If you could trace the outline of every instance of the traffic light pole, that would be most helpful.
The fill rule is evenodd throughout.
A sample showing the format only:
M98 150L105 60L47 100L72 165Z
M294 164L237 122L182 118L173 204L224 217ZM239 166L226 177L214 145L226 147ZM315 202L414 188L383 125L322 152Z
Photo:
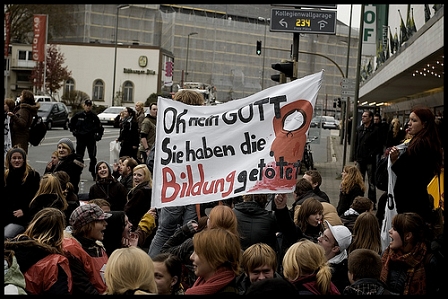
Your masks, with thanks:
M293 80L297 79L298 75L298 69L299 49L299 45L300 33L293 33L293 47L292 52L293 68L293 76L291 80Z

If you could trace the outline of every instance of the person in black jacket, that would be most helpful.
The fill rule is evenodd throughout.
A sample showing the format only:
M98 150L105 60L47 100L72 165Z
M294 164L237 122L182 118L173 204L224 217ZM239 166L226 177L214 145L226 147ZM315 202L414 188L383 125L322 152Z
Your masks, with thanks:
M92 176L93 180L95 180L95 168L97 161L96 155L97 153L97 149L96 142L101 140L104 130L98 117L92 110L92 106L93 104L91 100L85 100L84 105L84 111L77 113L71 118L69 128L75 138L76 136L76 152L79 159L83 160L86 147L90 158L89 171Z
M378 128L373 122L373 112L369 110L362 113L362 124L356 129L355 144L355 165L360 171L364 182L367 173L369 187L367 197L374 202L374 209L376 209L376 201L377 203L375 180L374 176L376 168L376 161L377 155L382 153L382 146L379 135Z
M265 206L267 202L267 194L255 194L251 195L243 195L243 202L236 204L233 209L238 221L238 231L240 232L241 246L243 251L252 245L260 242L268 244L275 251L277 251L277 240L276 233L280 230L278 226L277 221L273 212L265 210Z
M111 210L116 211L123 211L125 205L127 201L126 198L128 191L126 187L120 182L112 176L112 169L110 165L105 161L98 161L96 168L97 173L96 176L95 184L92 185L89 190L89 199L93 199L100 198L106 199L110 204Z
M78 195L79 189L79 184L81 177L82 172L85 165L83 160L79 158L75 151L73 143L69 138L63 138L58 141L57 147L58 153L58 163L51 168L46 168L45 173L53 173L57 171L65 171L69 176L72 184L74 188L74 193Z
M138 127L138 122L133 109L128 106L123 112L123 116L124 118L121 125L120 130L119 136L115 141L120 142L121 146L119 156L129 156L133 158L137 161L140 161L137 157L138 148L140 143L140 135Z

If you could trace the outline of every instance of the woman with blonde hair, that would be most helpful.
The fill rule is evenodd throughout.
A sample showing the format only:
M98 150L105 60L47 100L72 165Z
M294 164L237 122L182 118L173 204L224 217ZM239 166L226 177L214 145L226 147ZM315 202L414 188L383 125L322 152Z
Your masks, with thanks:
M133 170L133 188L128 192L127 197L127 201L124 207L124 211L128 217L134 229L137 228L140 221L143 216L151 207L152 181L151 174L146 164L140 164L135 166Z
M376 252L380 255L382 252L381 239L380 232L381 228L380 227L377 219L374 213L370 211L365 211L358 216L353 227L352 236L352 241L350 245L347 250L348 254L354 250L360 248L370 249Z
M29 205L29 219L31 220L37 212L41 210L46 207L52 207L61 210L64 214L68 207L68 205L65 194L60 181L58 177L53 174L49 173L42 176L40 183L39 188L34 197L31 201ZM66 217L66 223L68 220Z
M236 285L236 278L240 273L240 263L242 254L239 237L228 229L218 228L207 229L195 234L193 239L194 251L190 258L192 261L197 278L193 286L186 290L185 295L205 295L231 293L240 294Z
M21 271L24 275L26 283L25 289L28 294L37 295L70 295L72 292L72 275L70 269L68 260L63 253L63 241L65 225L65 216L59 209L48 207L37 212L24 233L17 236L10 241L4 241L4 248L8 250L13 250L17 259Z
M330 267L327 262L322 246L319 245L309 240L302 240L292 245L287 251L283 259L283 276L296 287L299 295L340 295L340 293L336 286L331 281L332 273Z
M141 249L136 247L129 247L127 248L120 248L113 251L108 260L107 266L104 274L107 287L105 294L108 295L136 295L157 294L157 287L154 274L154 263L147 253Z
M386 142L386 148L392 147L397 145L403 142L406 136L406 132L401 126L400 120L397 118L393 118L391 122L390 128L387 135Z
M342 216L350 207L354 199L358 196L364 196L366 187L361 173L357 167L353 165L347 165L343 167L342 176L342 180L340 186L339 201L337 207L338 216Z

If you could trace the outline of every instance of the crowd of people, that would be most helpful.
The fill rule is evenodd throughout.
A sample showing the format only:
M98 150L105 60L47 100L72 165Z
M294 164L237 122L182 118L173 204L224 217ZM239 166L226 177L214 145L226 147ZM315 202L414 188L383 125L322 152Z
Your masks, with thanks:
M151 206L152 183L151 152L154 152L156 105L151 105L152 114L145 116L141 102L123 112L118 139L121 145L120 159L112 165L105 161L96 161L96 142L101 138L102 130L92 110L90 99L84 102L84 108L70 124L77 145L67 136L59 140L48 164L41 174L27 162L28 146L26 134L18 134L15 128L26 118L29 122L38 106L29 92L23 91L19 108L5 104L5 113L8 117L11 138L5 142L4 186L6 205L4 212L4 236L5 294L54 295L129 295L133 294L194 295L228 294L232 295L274 294L291 296L304 294L325 295L440 295L447 292L443 282L445 264L443 235L434 233L431 201L426 186L444 168L443 152L435 117L430 109L419 107L411 111L406 129L399 128L400 123L393 119L390 129L372 111L365 111L355 137L355 165L346 165L343 170L337 207L333 206L325 190L321 190L322 178L318 170L308 170L299 178L293 194L248 194L227 201L157 209ZM382 205L377 201L374 173L377 158L387 152L397 177L393 192L397 210L388 233L391 241L384 250L381 245L380 233L382 225L381 213L375 212ZM86 194L80 195L78 186L84 165L83 157L86 147L91 160L88 168L95 183ZM204 105L204 100L199 93L189 90L181 90L172 99L190 105ZM407 148L399 152L396 147L406 139ZM295 199L288 207L288 195ZM364 183L366 174L369 188Z

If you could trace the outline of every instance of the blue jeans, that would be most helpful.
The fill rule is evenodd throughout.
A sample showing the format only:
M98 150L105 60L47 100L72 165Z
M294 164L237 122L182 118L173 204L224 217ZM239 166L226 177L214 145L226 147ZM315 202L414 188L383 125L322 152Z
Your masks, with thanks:
M183 206L173 207L165 207L160 209L158 215L158 227L149 247L148 255L152 258L159 254L162 247L165 243L175 232L177 228L182 226L189 221L193 219L197 221L196 204Z
M19 234L24 232L25 231L25 227L21 225L13 223L8 223L4 228L4 238L5 240L11 238L13 238Z

